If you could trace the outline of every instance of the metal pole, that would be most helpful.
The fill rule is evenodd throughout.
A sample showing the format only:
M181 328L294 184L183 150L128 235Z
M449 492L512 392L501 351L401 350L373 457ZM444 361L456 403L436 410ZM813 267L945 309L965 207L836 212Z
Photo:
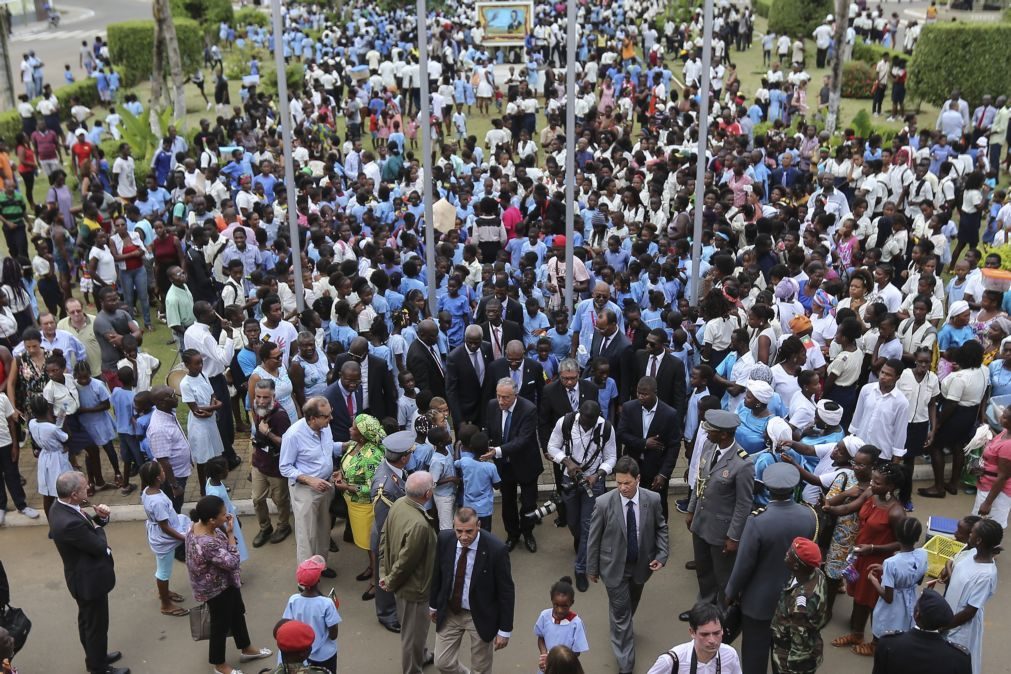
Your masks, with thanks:
M14 109L16 105L15 85L12 73L10 53L9 34L9 26L4 12L0 11L0 107L10 110Z
M704 0L704 31L703 35L701 84L700 89L696 178L694 222L694 228L692 240L692 263L689 299L691 306L697 306L699 298L699 291L703 213L704 182L706 167L706 155L709 126L708 122L711 75L711 62L713 19L713 0Z
M298 224L294 164L292 152L292 139L291 118L286 77L286 71L283 54L283 25L281 13L281 0L272 0L272 27L274 38L274 52L278 94L280 101L280 125L282 130L284 170L287 199L287 210L291 243L291 256L294 269L294 290L297 308L300 313L304 310L304 293L301 263L301 249Z
M425 225L426 275L427 276L429 311L433 318L437 313L437 290L435 256L435 233L433 217L432 160L431 125L428 67L428 40L426 0L417 0L417 19L419 62L420 105L422 146L423 196Z
M565 199L566 203L565 222L566 245L565 250L565 268L566 272L565 291L565 306L567 312L571 312L574 305L574 225L576 205L575 200L575 138L576 132L574 111L576 98L575 78L576 44L576 0L567 0L567 10L566 91L566 150L565 173Z

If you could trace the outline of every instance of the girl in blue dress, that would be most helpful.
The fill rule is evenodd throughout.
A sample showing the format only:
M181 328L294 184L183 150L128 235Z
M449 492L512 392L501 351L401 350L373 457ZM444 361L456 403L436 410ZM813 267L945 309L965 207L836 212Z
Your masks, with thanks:
M562 578L551 587L550 594L552 607L541 612L534 626L534 634L538 639L539 661L539 671L544 670L548 653L553 647L560 645L566 646L578 655L589 650L582 620L572 610L575 594L571 579L567 576Z
M922 525L916 518L906 517L896 523L895 530L896 538L900 545L900 550L881 564L873 564L867 569L869 581L879 596L873 612L872 629L875 640L888 633L909 631L913 625L913 612L917 599L917 588L927 571L928 561L927 552L921 548L917 549L916 544L922 534Z
M94 465L98 475L101 474L99 446L104 450L114 471L116 485L124 496L136 489L133 485L127 485L121 473L119 461L113 442L118 436L113 418L110 414L111 404L111 394L103 382L93 378L87 359L76 363L73 370L79 396L78 418L93 444L87 448L88 461Z
M245 543L241 525L234 505L231 501L224 481L229 473L227 461L223 456L217 456L206 463L207 480L205 486L205 494L217 496L224 502L227 513L232 515L235 523L234 533L241 563L248 559L248 551Z
M615 380L609 376L610 365L606 357L596 357L588 364L592 376L586 379L598 389L598 400L601 410L601 416L610 421L614 420L618 396L618 392Z

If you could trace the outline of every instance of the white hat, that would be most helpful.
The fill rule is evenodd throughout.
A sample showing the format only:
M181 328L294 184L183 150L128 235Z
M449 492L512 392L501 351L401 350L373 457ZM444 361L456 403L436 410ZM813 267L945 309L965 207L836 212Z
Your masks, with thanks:
M977 146L982 147L986 147L988 144L988 140L985 136L981 136L976 142Z

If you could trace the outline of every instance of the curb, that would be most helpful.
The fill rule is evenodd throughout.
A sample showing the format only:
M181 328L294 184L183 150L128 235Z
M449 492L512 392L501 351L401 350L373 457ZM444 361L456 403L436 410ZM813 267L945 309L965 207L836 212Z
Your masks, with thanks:
M142 505L110 506L112 520L119 522L134 522L147 520L144 510ZM30 519L15 511L7 514L5 527L31 527L48 526L48 522L45 517L41 516L37 519ZM670 481L669 490L669 496L681 497L687 495L689 491L687 483L681 478ZM237 513L241 516L252 516L254 512L252 499L233 500ZM913 481L926 481L932 479L931 467L927 465L917 465L914 470ZM538 492L541 496L540 502L544 501L554 490L554 486L550 484L538 484ZM183 512L194 506L194 502L188 502L183 505ZM276 509L273 503L268 501L268 505L271 513L276 513ZM500 501L500 494L495 494L495 501ZM614 482L608 481L608 487L614 487Z
M95 17L96 13L94 10L70 5L64 5L63 8L72 10L69 18L65 18L61 10L61 20L59 25L55 28L50 28L47 21L33 21L32 24L37 24L38 28L16 29L12 33L11 38L29 38L57 32L63 29L64 26L72 25Z

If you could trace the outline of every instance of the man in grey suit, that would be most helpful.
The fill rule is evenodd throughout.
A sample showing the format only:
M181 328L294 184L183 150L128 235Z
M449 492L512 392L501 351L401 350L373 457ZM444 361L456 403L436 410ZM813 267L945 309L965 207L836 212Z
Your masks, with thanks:
M389 631L399 633L401 628L397 613L396 600L393 594L379 586L379 574L382 568L382 559L380 547L380 536L388 514L394 502L405 495L407 477L405 469L415 445L416 434L412 431L400 431L384 438L383 443L385 459L376 469L371 485L371 496L374 509L374 524L371 536L371 548L376 561L373 582L375 586L375 607L378 620Z
M736 441L735 433L740 421L736 413L717 409L706 412L702 428L707 435L700 459L697 478L687 510L686 525L692 533L694 556L699 587L698 601L725 604L724 592L733 568L738 545L753 504L754 468L752 459ZM688 621L688 611L679 615L679 620Z
M663 516L659 494L639 487L639 467L633 458L625 456L617 461L614 470L617 488L597 498L591 519L587 544L586 574L593 583L602 579L608 594L611 641L620 673L631 673L635 665L634 639L632 619L641 597L645 583L653 572L665 566L669 554L668 527Z
M785 463L774 463L763 472L763 479L770 501L767 507L751 515L745 526L731 576L726 587L726 597L729 602L741 601L742 633L741 656L743 674L766 674L770 658L771 634L771 622L783 587L789 579L790 571L783 561L795 537L816 538L817 518L813 509L809 505L796 503L792 497L800 481L800 473L795 466Z

